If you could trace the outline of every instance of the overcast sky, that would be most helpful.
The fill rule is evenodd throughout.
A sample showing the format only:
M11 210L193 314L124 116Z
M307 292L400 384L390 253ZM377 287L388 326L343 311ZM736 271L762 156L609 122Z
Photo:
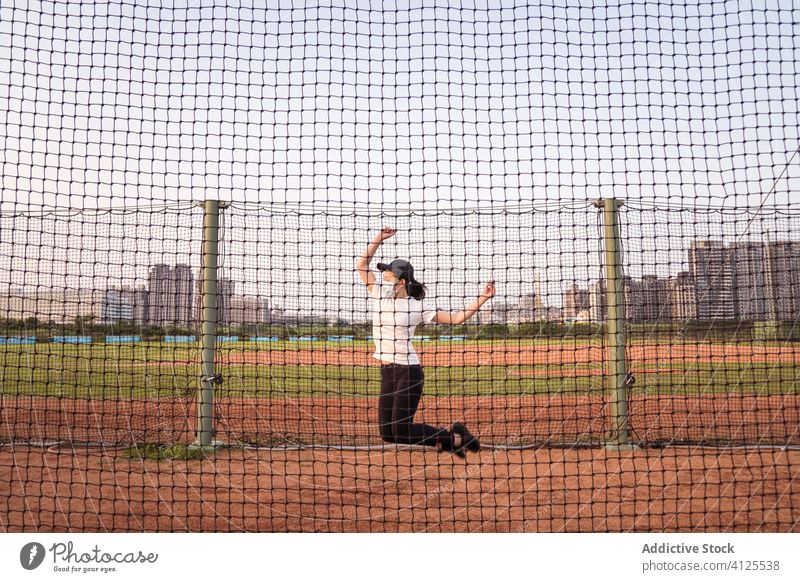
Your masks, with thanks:
M683 2L550 0L531 2L268 2L269 8L253 9L250 2L149 2L141 0L98 2L7 2L0 5L0 170L2 211L7 214L55 206L62 208L126 207L214 198L248 204L229 213L229 265L250 292L275 292L277 273L294 286L304 279L302 260L324 249L329 261L349 267L367 232L390 220L409 231L386 248L388 256L416 257L429 281L448 286L440 293L455 296L462 276L446 273L448 261L459 264L469 294L479 291L477 279L505 279L511 294L533 286L527 269L535 266L547 288L571 279L588 280L596 252L596 213L568 205L611 196L663 207L786 207L796 199L800 175L798 97L800 13L788 2L696 0ZM151 262L197 262L199 231L169 224L199 224L199 209L182 218L158 212L124 218L62 218L50 224L73 232L48 251L46 227L37 244L34 222L3 229L6 266L103 278L107 270L140 280ZM703 214L639 213L628 217L632 274L680 271L690 239L706 230L737 237L763 237L768 230L744 212L716 220ZM306 202L313 216L285 218L285 203ZM526 204L568 207L557 212L520 213ZM463 208L483 210L479 218L457 213ZM294 235L316 237L295 247ZM49 264L35 253L55 255Z

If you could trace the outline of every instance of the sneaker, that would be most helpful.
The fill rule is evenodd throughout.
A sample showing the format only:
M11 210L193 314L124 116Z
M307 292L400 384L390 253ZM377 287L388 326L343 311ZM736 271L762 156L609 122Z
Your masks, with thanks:
M461 458L466 458L466 450L464 446L458 447L454 447L452 441L448 443L442 442L437 443L437 448L439 452L449 452Z

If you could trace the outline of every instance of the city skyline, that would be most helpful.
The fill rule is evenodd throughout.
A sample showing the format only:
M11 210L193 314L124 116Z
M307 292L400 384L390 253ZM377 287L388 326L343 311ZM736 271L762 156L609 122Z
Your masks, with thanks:
M737 319L758 321L800 319L800 242L779 240L759 243L748 241L728 243L712 240L696 240L688 248L689 269L669 278L647 275L637 279L625 274L622 285L625 318L631 321ZM159 264L150 266L146 285L110 287L106 289L43 291L32 293L21 288L7 287L6 296L0 296L0 314L15 312L32 317L39 313L53 313L55 305L69 306L71 317L92 315L100 322L130 321L145 325L192 325L200 321L202 283L200 270L184 264ZM597 279L584 288L574 282L563 281L562 306L549 305L542 294L535 291L515 296L500 296L480 313L477 321L481 323L517 323L542 320L599 322L605 319L606 299L605 280ZM368 316L341 313L334 317L284 307L280 297L236 293L237 282L222 276L218 280L218 322L223 325L312 322L362 322L370 320ZM535 275L534 288L539 291L539 277ZM66 313L55 319L68 320Z
M428 285L430 296L439 298L441 309L460 309L480 293L483 282L495 280L502 295L520 296L533 291L535 276L540 277L540 294L549 306L563 307L564 280L587 285L601 276L602 229L598 225L597 210L588 207L544 209L478 209L461 212L431 212L389 215L384 212L357 214L276 209L266 205L242 207L235 205L221 212L220 247L220 276L235 281L242 295L287 297L286 310L308 311L333 317L341 313L364 313L368 306L353 264L375 232L387 224L398 228L398 234L381 246L374 261L410 258L419 279ZM172 264L188 264L196 270L201 263L203 209L196 207L159 210L152 213L141 212L0 216L0 270L4 282L29 287L82 288L142 285L147 279L149 266L167 260ZM673 276L689 269L688 250L693 239L763 242L766 237L783 240L798 240L800 215L788 209L744 209L731 213L641 208L627 201L620 211L623 260L627 274L638 279L646 275ZM322 278L330 284L325 293L318 291Z

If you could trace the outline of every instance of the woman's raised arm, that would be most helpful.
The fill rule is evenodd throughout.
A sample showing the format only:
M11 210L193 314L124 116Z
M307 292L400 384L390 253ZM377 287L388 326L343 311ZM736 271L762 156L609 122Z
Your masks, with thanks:
M465 310L456 312L438 311L435 320L436 323L444 324L459 325L463 323L473 316L485 303L495 295L496 291L493 280L485 285L483 293Z
M374 275L370 269L369 265L375 253L383 241L393 236L397 231L393 229L385 227L373 239L359 258L356 267L357 271L363 282L367 285L368 291L372 291L372 287L375 283L375 279Z

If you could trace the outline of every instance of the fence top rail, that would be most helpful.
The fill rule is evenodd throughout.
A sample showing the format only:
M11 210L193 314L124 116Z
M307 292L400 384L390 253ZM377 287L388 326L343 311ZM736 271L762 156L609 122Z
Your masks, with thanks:
M304 202L220 201L220 207L251 212L298 214L310 213L347 214L364 214L388 216L401 216L437 214L461 214L538 213L591 210L601 198L574 200L515 202L504 202L493 204L473 204L466 200L463 204L445 203L395 202L368 203L364 202L330 202L318 201ZM46 205L7 203L0 204L0 217L6 218L32 216L98 214L114 214L182 212L204 206L205 200L189 200L158 203L100 207L69 207ZM757 215L761 214L800 215L800 204L763 204L758 206L697 204L682 200L678 203L625 198L618 198L625 212L638 211L688 212L702 214Z
M128 214L146 212L156 213L171 212L181 212L189 210L198 205L197 201L188 201L180 202L174 202L106 207L66 207L46 205L37 205L30 203L14 203L10 202L0 203L0 217L8 218L30 216L42 217L52 215L110 214ZM12 208L3 208L8 206Z

